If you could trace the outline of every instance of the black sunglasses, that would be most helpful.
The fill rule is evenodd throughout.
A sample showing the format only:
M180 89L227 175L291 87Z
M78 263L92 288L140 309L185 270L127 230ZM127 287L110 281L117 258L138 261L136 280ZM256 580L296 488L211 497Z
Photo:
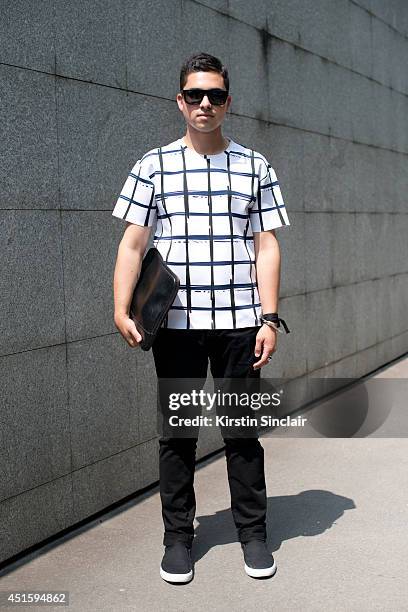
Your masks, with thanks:
M197 88L187 89L182 90L182 94L184 99L187 104L200 104L204 96L207 95L209 100L211 104L216 105L222 105L226 102L228 95L228 91L221 89L213 89L205 90Z

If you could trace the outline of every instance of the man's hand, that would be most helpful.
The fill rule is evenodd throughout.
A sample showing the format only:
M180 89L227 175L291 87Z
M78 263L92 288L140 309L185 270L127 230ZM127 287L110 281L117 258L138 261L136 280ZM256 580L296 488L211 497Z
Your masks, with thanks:
M137 330L136 326L133 320L129 316L125 314L115 315L114 318L115 325L122 336L125 339L129 346L133 347L138 346L142 340L142 336Z
M256 357L261 355L261 359L253 364L253 368L256 369L260 368L269 363L268 357L276 351L277 332L269 326L265 324L263 324L257 334L255 348L254 352Z

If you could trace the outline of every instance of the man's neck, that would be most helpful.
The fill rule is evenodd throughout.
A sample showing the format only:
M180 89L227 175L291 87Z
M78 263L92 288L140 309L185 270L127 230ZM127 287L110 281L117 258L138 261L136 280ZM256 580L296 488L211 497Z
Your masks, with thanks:
M187 129L187 131L183 138L183 141L186 146L193 149L198 153L204 155L204 154L213 155L223 152L228 146L229 140L222 135L221 128L218 129L208 133L204 133L196 131L192 132Z

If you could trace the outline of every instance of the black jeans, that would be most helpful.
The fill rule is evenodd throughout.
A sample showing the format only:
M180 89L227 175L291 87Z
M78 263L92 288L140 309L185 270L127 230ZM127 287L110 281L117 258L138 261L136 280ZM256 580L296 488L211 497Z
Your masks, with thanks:
M255 339L259 326L235 329L203 330L186 330L160 328L152 348L158 378L202 378L205 383L209 359L211 373L214 379L231 378L260 378L260 369L254 370L251 365L260 358L254 355ZM194 536L193 524L196 510L196 501L194 489L194 478L197 438L159 437L159 463L160 493L164 526L163 545L179 541L192 543ZM231 499L231 508L240 543L253 539L266 540L266 520L267 502L264 466L264 450L258 438L224 438L228 477Z

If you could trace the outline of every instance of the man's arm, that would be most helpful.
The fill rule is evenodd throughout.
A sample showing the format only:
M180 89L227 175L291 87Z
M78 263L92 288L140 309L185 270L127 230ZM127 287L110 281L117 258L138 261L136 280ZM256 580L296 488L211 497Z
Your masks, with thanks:
M256 274L258 289L261 305L262 313L278 312L278 307L280 283L280 264L281 260L279 244L274 229L260 232L253 232L255 257ZM256 338L255 353L257 357L261 355L261 359L253 365L254 369L264 366L268 363L268 356L272 354L276 349L277 331L265 324L261 326Z
M254 240L256 267L256 274L259 294L263 313L277 312L278 308L280 284L280 268L281 260L279 244L274 230L270 230L262 232L253 232Z
M143 339L137 330L133 321L129 317L129 311L134 289L137 283L139 277L144 253L148 243L150 233L152 228L148 226L143 226L128 222L118 249L113 281L114 295L114 320L117 328L130 346L134 346Z

